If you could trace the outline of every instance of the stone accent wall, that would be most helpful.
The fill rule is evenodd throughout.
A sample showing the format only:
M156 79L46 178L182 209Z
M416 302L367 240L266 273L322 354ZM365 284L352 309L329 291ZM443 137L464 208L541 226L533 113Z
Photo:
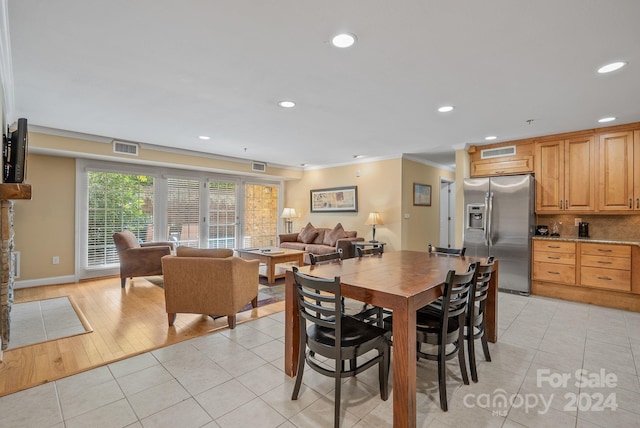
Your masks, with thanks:
M14 277L13 252L14 238L13 221L14 205L13 201L3 199L0 203L0 309L0 328L1 350L7 349L10 337L10 316L11 306L13 302L13 287Z

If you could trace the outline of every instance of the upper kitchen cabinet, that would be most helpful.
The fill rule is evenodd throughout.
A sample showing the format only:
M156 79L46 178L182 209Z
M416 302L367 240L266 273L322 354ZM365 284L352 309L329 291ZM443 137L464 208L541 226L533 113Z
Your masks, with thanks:
M522 140L506 143L499 143L481 146L481 151L475 145L469 149L470 159L470 175L472 178L477 177L483 177L520 174L529 173L533 172L533 144L531 140Z
M634 144L634 132L638 137L639 131L628 131L599 134L599 197L598 210L603 211L629 211L640 210L640 195L639 180L640 170L634 175L634 165L640 165L640 151L638 143Z
M541 142L535 142L536 211L542 213L570 211L593 212L595 208L595 147L593 135Z

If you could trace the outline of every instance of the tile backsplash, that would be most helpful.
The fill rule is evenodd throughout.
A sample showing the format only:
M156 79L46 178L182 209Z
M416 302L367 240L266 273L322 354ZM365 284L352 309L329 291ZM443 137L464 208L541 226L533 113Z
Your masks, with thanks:
M546 225L550 227L553 221L562 223L560 227L560 237L572 238L578 238L578 227L574 225L576 218L581 218L583 222L589 222L589 232L590 238L599 239L629 241L640 241L640 215L578 215L574 214L568 215L536 215L536 225Z

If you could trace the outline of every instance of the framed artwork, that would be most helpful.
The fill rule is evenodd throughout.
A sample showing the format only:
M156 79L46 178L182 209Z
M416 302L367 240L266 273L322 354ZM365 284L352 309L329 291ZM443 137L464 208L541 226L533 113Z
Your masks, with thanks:
M431 206L431 185L422 184L414 183L414 197L413 206Z
M348 187L342 187L311 190L310 193L310 212L314 213L321 212L358 212L357 199L357 186L350 186Z

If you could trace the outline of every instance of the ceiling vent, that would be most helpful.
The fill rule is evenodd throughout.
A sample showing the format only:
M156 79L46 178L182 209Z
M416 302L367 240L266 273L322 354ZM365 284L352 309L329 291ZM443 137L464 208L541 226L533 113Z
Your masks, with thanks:
M266 163L260 162L252 162L252 171L261 172L266 172Z
M133 156L138 156L138 152L139 148L138 144L133 143L129 143L113 140L113 152L115 153L128 155Z
M481 159L500 158L498 157L516 156L516 146L508 146L506 147L502 147L489 149L481 150Z

